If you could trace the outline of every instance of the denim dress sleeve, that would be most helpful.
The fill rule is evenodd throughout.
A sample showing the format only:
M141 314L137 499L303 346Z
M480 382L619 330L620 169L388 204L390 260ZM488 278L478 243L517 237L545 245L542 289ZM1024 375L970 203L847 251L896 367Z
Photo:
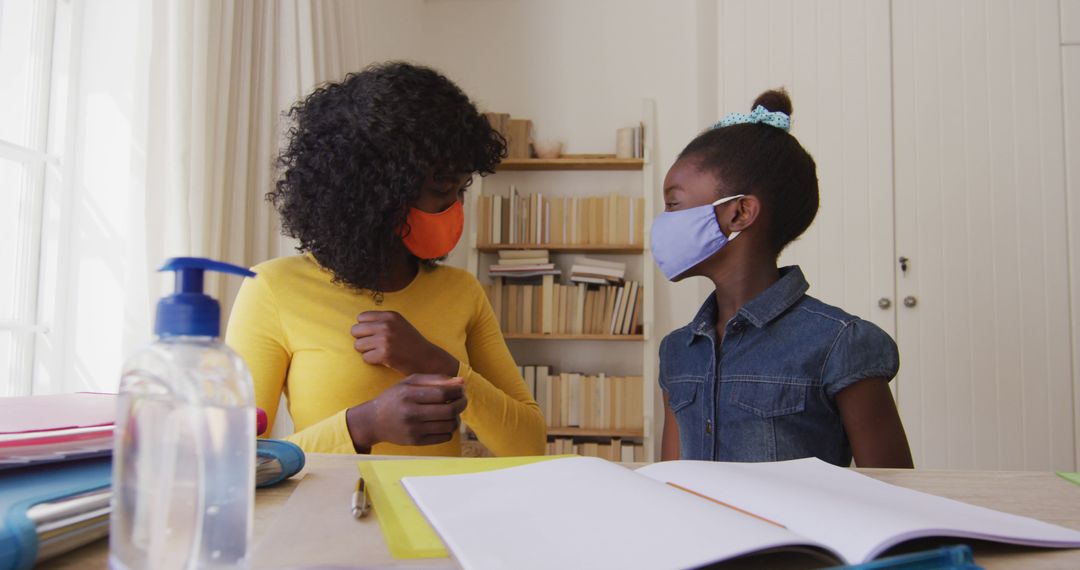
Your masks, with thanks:
M887 333L872 323L861 319L856 319L844 326L838 334L825 360L821 376L823 385L829 398L834 398L841 391L859 380L871 378L884 378L889 381L896 376L899 366L899 357L896 343Z

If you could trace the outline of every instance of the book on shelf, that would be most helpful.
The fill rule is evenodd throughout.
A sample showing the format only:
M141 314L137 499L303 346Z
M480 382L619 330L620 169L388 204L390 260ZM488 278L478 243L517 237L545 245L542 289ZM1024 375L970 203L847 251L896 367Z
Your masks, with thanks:
M507 144L508 158L517 159L530 158L532 154L532 121L525 119L516 119L510 118L508 123L507 132Z
M402 478L404 487L463 568L694 568L757 553L783 552L807 558L786 561L799 567L867 563L894 547L922 538L972 539L1048 548L1080 548L1080 531L903 488L812 458L764 463L731 463L696 461L669 461L651 464L635 470L595 458L571 457L476 474ZM537 535L559 548L535 548Z
M508 138L509 131L510 113L486 112L483 114L492 128L505 138Z
M622 158L644 158L645 138L644 122L631 127L620 128L616 132L616 156Z
M621 322L617 323L619 332L618 334L630 334L632 320L634 312L637 306L637 300L639 297L640 282L634 281L629 283L627 294L627 299L624 308L620 313L622 317Z
M561 271L550 261L547 250L525 250L515 251L500 251L497 263L489 266L489 273L492 277L527 278L549 275L560 275Z
M520 278L522 279L550 275L554 276L561 275L561 271L550 264L546 264L541 266L532 266L508 268L490 268L489 273L494 277Z
M525 119L513 119L509 113L487 112L483 114L491 126L495 130L506 140L508 157L513 159L530 158L532 153L532 121Z
M644 381L642 376L612 376L604 374L586 374L567 372L555 374L548 365L527 365L518 368L531 394L537 402L550 428L582 428L592 430L610 430L633 431L643 430Z
M626 269L625 263L594 259L586 257L577 257L572 264L570 272L570 281L575 283L600 284L620 283L625 279Z
M603 196L579 197L548 197L541 193L523 194L512 184L505 197L497 194L479 196L477 204L477 242L480 246L505 244L625 246L643 245L644 198L613 193Z
M498 253L499 260L524 260L522 259L535 260L539 259L548 260L550 257L550 251L543 249L526 249L522 250L503 250Z
M644 123L639 123L636 128L635 135L635 158L644 158L645 138L645 130Z
M555 282L555 275L543 274L538 282L529 284L503 283L497 278L493 284L482 285L505 334L604 335L628 335L639 334L643 292L641 284L636 281L626 282L622 285L592 286L583 283L564 285Z
M644 448L643 444L628 440L616 438L606 441L591 439L575 439L567 437L556 437L547 443L546 455L578 455L588 457L594 457L611 461L630 463L644 461Z

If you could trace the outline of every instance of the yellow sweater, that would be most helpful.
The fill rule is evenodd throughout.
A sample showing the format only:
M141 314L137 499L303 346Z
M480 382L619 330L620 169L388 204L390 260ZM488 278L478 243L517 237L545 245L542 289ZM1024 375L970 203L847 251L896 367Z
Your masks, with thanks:
M252 372L257 405L266 411L272 426L281 394L285 394L296 431L289 439L308 452L355 453L345 420L345 409L373 399L403 378L402 374L387 367L368 365L354 349L350 329L359 313L371 310L398 311L427 339L459 360L468 403L462 417L488 449L499 456L538 455L545 453L545 424L538 406L529 392L506 345L493 312L480 285L471 274L452 267L421 268L416 278L403 290L383 294L381 306L371 296L331 282L331 275L309 256L290 256L269 261L252 268L258 275L243 282L227 326L226 343L241 355ZM462 453L458 434L450 442L429 446L402 446L389 443L375 444L371 453L456 456Z

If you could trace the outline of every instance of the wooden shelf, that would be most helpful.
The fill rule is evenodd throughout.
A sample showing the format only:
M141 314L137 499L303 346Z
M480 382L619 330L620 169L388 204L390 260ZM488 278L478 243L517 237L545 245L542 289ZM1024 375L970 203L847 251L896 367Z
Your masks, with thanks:
M526 171L595 170L600 171L609 170L642 170L644 166L644 160L640 158L616 158L612 156L575 156L571 155L552 159L529 158L525 159L505 159L497 166L496 171Z
M623 335L570 334L552 334L530 333L506 333L503 337L507 340L587 340L610 341L639 341L645 337L641 334Z
M485 245L478 245L476 249L481 252L488 253L510 250L544 250L557 253L564 252L595 253L624 253L639 254L644 252L644 245L602 245L580 244L489 244Z
M643 431L630 429L596 429L573 427L547 427L547 435L557 437L615 437L638 438L644 437Z

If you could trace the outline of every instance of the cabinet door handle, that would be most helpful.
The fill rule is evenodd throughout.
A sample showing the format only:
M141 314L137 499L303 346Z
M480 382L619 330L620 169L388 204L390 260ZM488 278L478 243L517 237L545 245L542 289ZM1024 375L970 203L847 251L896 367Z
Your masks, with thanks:
M877 304L880 309L885 310L889 309L892 305L892 300L886 297L883 297L878 300Z
M913 296L908 296L904 298L903 303L905 307L912 308L917 305L917 298Z

